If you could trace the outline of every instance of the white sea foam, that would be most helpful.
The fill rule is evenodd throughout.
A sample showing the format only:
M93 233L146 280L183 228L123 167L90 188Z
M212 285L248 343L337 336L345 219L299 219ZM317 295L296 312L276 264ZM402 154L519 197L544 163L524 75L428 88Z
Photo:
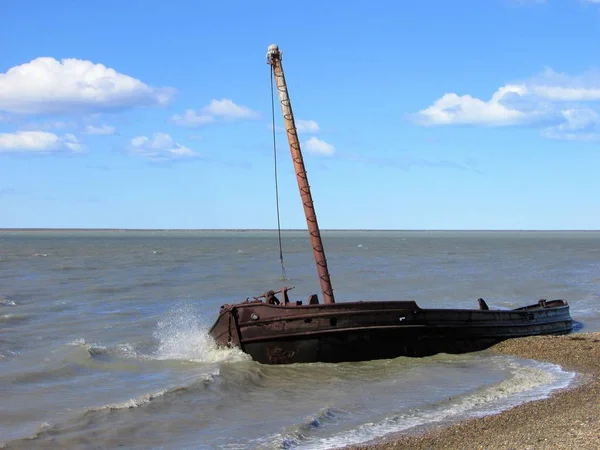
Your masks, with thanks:
M364 443L387 434L400 432L421 426L466 419L498 413L523 403L549 397L552 391L567 387L575 377L574 373L565 371L555 364L531 362L513 363L509 365L512 376L502 382L467 395L447 400L433 409L425 410L415 410L384 419L378 422L364 424L353 430L335 434L326 438L314 438L303 436L287 436L283 439L286 448L321 450L337 448Z
M88 351L90 355L94 355L103 354L108 352L108 348L102 344L96 343L90 343L82 338L78 338L66 344L70 346L83 347Z
M131 409L136 408L148 403L157 398L164 396L169 390L165 389L154 393L144 394L132 399L130 399L120 403L108 404L100 407L87 409L87 411L92 412L102 411L109 410L116 410ZM171 391L179 390L180 389L175 389Z
M20 354L20 352L16 351L6 350L5 353L0 353L0 359L4 359L8 357L11 357L16 356Z
M0 296L0 305L9 306L16 306L16 303L13 301L4 297Z
M155 350L148 352L139 350L132 343L122 343L112 347L108 347L100 343L91 343L82 338L75 339L67 345L84 347L92 357L97 355L112 354L125 358L129 358L145 360L179 360L204 363L210 363L231 362L249 360L249 356L237 348L226 348L219 346L208 334L208 328L190 306L184 306L169 311L162 320L158 322L157 328L153 334L156 344Z
M154 336L158 343L157 349L153 355L153 359L164 360L182 360L211 363L222 362L230 362L248 360L250 357L237 348L222 348L208 334L208 327L190 305L185 305L168 312L165 318L158 323Z

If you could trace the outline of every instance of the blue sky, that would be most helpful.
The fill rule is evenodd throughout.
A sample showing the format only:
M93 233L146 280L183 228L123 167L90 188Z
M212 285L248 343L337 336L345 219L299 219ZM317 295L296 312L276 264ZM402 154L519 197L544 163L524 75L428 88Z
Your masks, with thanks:
M320 1L289 2L255 1L111 1L98 2L1 0L0 13L0 227L157 228L276 228L274 193L269 70L264 58L269 43L280 47L321 228L426 229L600 229L600 68L597 56L600 39L600 0L497 0L394 2ZM283 228L305 227L285 134L277 133ZM279 108L276 112L278 128L282 123Z

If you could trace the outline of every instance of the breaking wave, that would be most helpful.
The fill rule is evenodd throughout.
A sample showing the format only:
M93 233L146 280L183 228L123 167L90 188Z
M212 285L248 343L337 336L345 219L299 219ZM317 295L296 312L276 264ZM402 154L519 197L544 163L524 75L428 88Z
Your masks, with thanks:
M311 428L318 428L323 424L336 419L336 410L327 408L321 412L311 421L292 430L285 434L274 437L273 444L286 449L300 449L323 450L361 444L391 433L396 433L440 423L448 423L498 413L523 403L546 398L555 390L567 387L575 377L575 373L565 371L559 366L547 363L540 363L532 361L510 362L511 377L499 383L466 395L448 399L433 408L423 408L396 415L374 422L366 423L354 429L340 432L328 437L310 436Z
M138 408L157 399L169 394L185 391L189 388L181 386L170 389L164 389L154 393L143 394L134 398L127 400L123 402L104 405L99 407L89 408L84 412L84 415L96 412L107 411L114 411Z
M85 348L90 357L97 357L111 355L122 358L163 361L176 360L210 364L227 362L250 361L251 357L237 348L227 348L220 346L208 335L208 327L199 315L197 315L191 306L184 306L169 311L162 320L158 322L157 327L153 334L154 344L141 349L137 345L129 343L123 343L112 346L108 346L95 342L89 342L82 338L75 339L67 345Z
M208 334L209 327L191 305L184 305L168 312L163 320L158 322L154 337L157 342L157 347L152 356L153 359L162 360L183 360L208 363L243 361L251 358L237 348L226 348L219 346Z
M239 383L245 390L257 376L261 380L260 369L251 365L244 370L234 370L227 364L227 370L223 370L222 363L250 361L250 357L237 348L221 348L208 334L208 327L200 315L193 306L184 304L169 311L159 320L153 333L144 342L110 344L103 342L94 342L81 338L73 339L54 353L54 359L58 367L52 371L45 369L19 378L19 382L35 382L52 378L69 376L78 366L104 370L125 370L132 374L148 364L158 364L162 361L181 361L197 363L201 372L196 371L192 376L176 381L167 382L163 385L148 386L147 391L122 401L118 397L100 406L84 406L64 421L53 424L44 423L30 436L22 440L10 441L11 443L24 442L31 439L42 439L62 432L70 427L79 427L83 419L114 412L136 409L173 395L177 395L210 385L223 377L222 370L228 373L222 381L233 389L237 389ZM167 368L172 368L174 364L165 364ZM0 439L0 449L4 445ZM236 379L239 373L242 379Z
M154 401L167 397L171 395L175 395L190 390L191 386L178 386L161 390L156 392L143 394L131 399L118 403L112 403L96 407L86 408L82 410L76 415L72 417L65 423L51 424L47 422L42 423L33 434L23 439L19 439L3 443L0 442L0 448L5 448L6 444L21 442L39 439L49 434L59 432L66 426L73 425L82 419L94 414L111 413L139 408ZM214 377L220 374L219 368L203 376L199 382L204 384L214 382Z
M284 449L293 449L302 443L305 439L310 438L309 434L316 429L335 422L340 418L345 415L344 411L328 406L322 409L316 415L308 417L305 423L292 430L285 435L282 440L281 447Z

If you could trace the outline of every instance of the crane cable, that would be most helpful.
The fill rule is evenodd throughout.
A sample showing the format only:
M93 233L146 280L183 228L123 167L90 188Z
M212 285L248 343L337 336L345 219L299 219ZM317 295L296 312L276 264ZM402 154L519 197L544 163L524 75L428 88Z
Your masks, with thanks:
M273 85L273 71L271 67L269 67L270 71L271 91L272 127L273 146L274 164L275 194L276 200L277 221L279 248L279 255L282 272L282 281L287 279L284 262L283 255L281 232L280 217L278 182L277 157L276 137L275 118L274 86Z

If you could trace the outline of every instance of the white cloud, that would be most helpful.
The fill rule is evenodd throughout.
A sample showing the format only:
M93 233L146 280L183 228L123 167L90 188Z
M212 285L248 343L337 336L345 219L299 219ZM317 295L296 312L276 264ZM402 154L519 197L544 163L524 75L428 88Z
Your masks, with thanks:
M566 123L557 126L560 130L578 130L585 129L596 124L600 123L600 114L592 109L569 109L561 111Z
M314 121L312 120L306 120L298 119L296 122L296 127L298 132L301 133L316 133L320 131L319 125Z
M140 136L134 137L131 141L129 148L130 153L148 158L154 161L161 161L187 159L197 157L197 153L186 147L175 142L170 135L163 133L154 133L152 137Z
M173 122L178 125L183 126L190 126L190 127L203 125L214 122L216 120L213 116L203 113L198 113L192 109L188 109L181 115L177 114L172 117Z
M307 152L313 154L317 155L332 156L335 152L335 147L328 143L315 137L311 137L311 138L305 141L303 145Z
M85 134L94 135L113 135L116 131L114 126L104 125L97 126L91 125L87 125L84 130Z
M508 84L498 89L488 101L467 95L460 96L453 93L447 93L427 108L420 111L414 116L418 124L425 125L442 125L461 124L505 126L527 124L540 127L544 137L555 139L580 140L593 140L600 134L600 72L590 71L574 76L547 69L545 71L518 84Z
M64 59L60 61L50 57L39 57L28 63L10 68L6 73L0 75L0 110L20 114L49 114L53 113L66 114L84 112L95 112L143 106L164 105L169 101L173 93L173 88L153 88L137 79L117 72L101 64L95 64L91 61L75 59Z
M565 87L557 86L546 86L542 85L540 86L533 86L532 90L535 95L554 101L596 101L600 100L600 88Z
M523 113L504 104L505 97L511 95L522 96L526 94L527 90L524 86L514 85L506 85L497 90L488 102L468 95L460 96L454 93L445 94L431 106L417 113L419 124L426 125L465 124L498 125L508 125L516 123L525 118Z
M39 154L63 151L68 151L73 153L77 153L83 151L83 146L78 140L75 135L68 133L61 137L53 133L42 131L18 131L14 133L0 133L0 153L35 153Z
M177 114L172 117L172 121L176 124L182 126L187 126L191 127L203 125L214 122L218 119L229 120L254 119L259 117L258 113L245 106L239 105L228 99L222 99L220 100L212 100L208 105L204 107L198 112L192 109L188 109L182 114Z
M83 151L83 146L78 140L75 135L74 135L70 133L66 133L62 139L62 141L63 145L73 152L79 152Z
M555 103L566 102L595 102L600 101L600 72L596 70L590 70L575 76L564 73L557 72L549 68L527 81L531 93L535 98Z
M600 124L600 113L592 109L587 108L585 109L569 109L561 111L564 122L556 126L546 128L542 130L542 135L547 138L574 141L590 141L600 139L600 131L598 128Z
M258 117L258 114L245 106L238 105L229 99L223 99L219 100L213 100L202 110L206 113L213 116L228 119L254 119Z

